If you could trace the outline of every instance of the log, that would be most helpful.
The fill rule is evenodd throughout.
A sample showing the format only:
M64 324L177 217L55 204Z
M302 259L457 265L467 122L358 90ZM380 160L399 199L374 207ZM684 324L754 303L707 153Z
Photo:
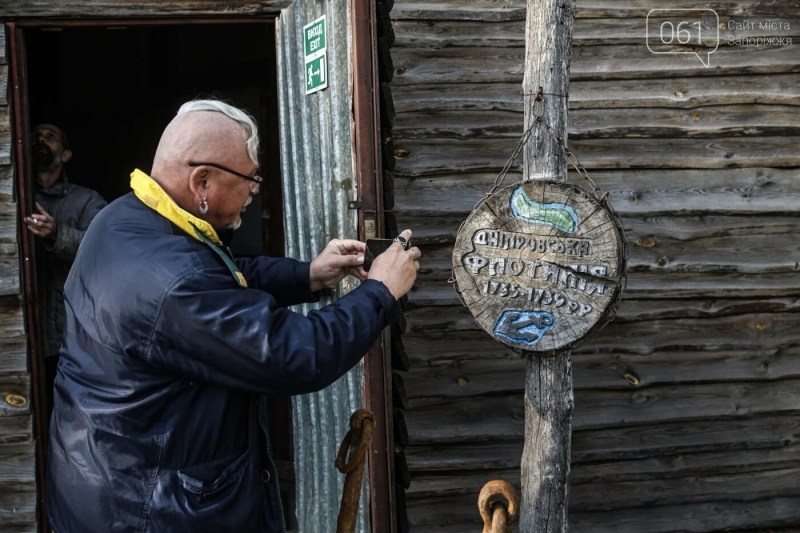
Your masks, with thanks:
M631 44L574 47L570 68L570 81L685 77L690 76L702 77L725 75L794 73L799 71L800 67L795 60L800 44L771 47L721 46L711 57L710 68L702 68L701 61L692 55L693 61L683 54L663 54L656 56L643 45ZM393 83L397 86L425 84L482 83L514 83L522 79L523 52L521 48L495 47L454 47L441 49L396 48L393 53L393 63L396 69Z
M744 137L785 135L790 136L800 136L800 108L794 106L766 105L739 105L659 110L656 114L651 108L623 109L578 109L571 112L568 131L570 139L685 137L695 138L740 136ZM519 138L522 114L505 111L457 111L403 113L398 119L393 132L398 139L452 139Z
M746 349L778 349L800 343L800 331L796 331L797 313L749 313L747 314L704 319L666 319L622 323L612 322L578 348L583 353L623 353L645 355L662 350L716 351ZM405 343L414 364L429 365L434 361L485 358L488 353L497 358L517 358L516 353L509 348L496 346L492 339L476 328L471 330L449 331L431 331L405 334Z
M800 348L792 346L786 348L764 349L744 352L727 350L699 354L695 351L663 351L644 356L625 354L585 354L573 353L574 390L600 389L634 390L653 385L694 383L710 383L746 381L769 381L780 387L780 380L800 377ZM523 384L517 382L517 377L524 372L525 364L523 359L495 359L486 354L486 358L442 360L437 361L428 368L417 366L410 372L406 381L409 398L413 400L424 398L466 398L494 394L518 393L524 390Z
M681 214L701 216L711 214L738 215L793 214L794 208L800 201L800 170L758 167L712 170L699 170L642 169L632 170L592 170L590 176L602 190L609 192L610 200L627 228L628 216L672 216ZM419 179L403 178L395 174L395 214L402 219L412 216L439 217L446 216L463 219L489 190L498 173L450 173ZM569 181L584 187L586 181L579 180L573 173ZM505 181L518 180L520 174L509 174Z
M419 21L399 20L393 24L399 38L394 46L398 48L424 48L435 49L449 47L524 47L524 20L505 21L431 20L422 25ZM660 28L663 21L672 20L653 16L638 18L610 18L576 19L573 32L573 46L592 46L614 44L639 44L645 42L648 20L651 28ZM793 17L780 17L781 22L789 24L788 29L784 24L760 28L758 23L739 30L728 28L722 15L719 20L707 12L691 20L701 22L702 35L709 35L718 31L720 43L723 47L731 38L772 37L800 37L800 19Z
M579 509L570 507L570 531L584 532L611 531L623 533L669 533L677 531L745 531L770 531L774 533L797 533L796 525L800 520L800 509L796 504L798 496L788 495L753 501L743 501L719 500L701 503L686 502L679 505L583 512ZM409 520L415 533L457 533L467 531L479 531L483 522L466 522L467 517L476 512L474 495L451 498L431 498L427 500L414 502L409 508ZM780 526L789 526L784 530Z
M525 0L473 0L466 3L458 0L422 1L409 0L404 2L398 2L392 11L392 18L396 20L408 19L413 20L488 20L492 21L515 20L525 20ZM617 1L597 0L587 0L576 6L575 18L606 18L611 17L628 18L645 17L654 6L646 0ZM719 0L703 3L703 7L714 9L730 17L774 17L782 5L779 0L740 0L736 2L728 2ZM687 0L676 0L669 7L697 8L697 4Z
M12 531L11 526L35 527L36 521L36 506L37 502L36 483L32 481L31 482L21 483L17 481L12 481L0 484L0 527L4 532L8 531Z
M592 175L600 169L728 169L738 167L800 167L800 154L792 137L774 137L730 138L618 139L579 139L570 143L570 148ZM480 140L438 139L398 139L394 144L396 164L394 171L395 178L417 178L477 172L497 175L506 163L518 143L516 139L489 138ZM490 190L492 181L482 183L484 190ZM513 184L514 177L512 173L507 179Z
M796 416L778 414L722 420L694 420L609 428L600 430L574 431L571 461L577 479L592 478L598 469L608 474L633 475L637 470L635 466L640 460L650 464L653 460L662 461L664 471L675 467L676 462L688 461L687 457L694 455L701 457L707 454L735 454L739 451L752 451L753 462L758 462L759 453L765 457L786 447L792 451L800 423ZM491 441L464 441L457 443L412 443L405 450L411 472L456 471L518 468L523 446L522 434L505 439L495 439ZM700 463L702 459L691 460Z
M575 390L574 430L604 429L629 425L721 418L730 418L776 414L797 414L799 394L797 387L800 379L789 379L776 382L740 382L700 384L661 385L633 391ZM469 398L429 398L412 400L404 414L413 443L439 443L484 440L488 438L507 438L520 436L524 433L525 405L521 393ZM441 420L448 420L444 426Z
M766 77L757 75L706 77L679 77L664 79L589 81L571 81L570 88L569 109L648 108L655 107L675 109L686 109L703 106L714 106L752 104L800 105L800 74L779 74ZM393 87L395 110L403 121L403 114L416 112L471 111L493 110L519 112L522 102L521 91L516 83L461 83L448 85L445 91L439 84L424 84Z

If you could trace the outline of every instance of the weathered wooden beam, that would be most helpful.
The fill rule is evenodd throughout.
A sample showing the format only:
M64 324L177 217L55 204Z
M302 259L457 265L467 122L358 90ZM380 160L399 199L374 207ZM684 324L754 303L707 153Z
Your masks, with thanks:
M577 154L585 167L595 169L729 169L733 167L800 167L800 154L792 137L773 136L746 138L741 137L656 139L579 139L570 143L570 149ZM504 165L517 144L516 140L508 138L491 138L487 139L419 139L397 140L394 146L397 163L394 169L396 178L417 178L468 173L497 173ZM508 184L513 183L514 173L508 176Z
M570 352L567 348L549 356L527 354L524 401L525 443L520 467L522 484L520 514L521 531L533 531L545 533L567 531L567 505L569 488L570 453L573 413L572 366ZM522 89L525 96L523 131L532 131L522 149L524 179L564 182L567 178L567 160L564 148L559 143L567 143L567 103L572 33L576 4L571 0L528 0L526 13L524 75Z
M505 21L433 20L429 19L422 25L419 20L399 20L394 23L397 33L402 37L395 43L394 48L420 48L435 49L449 47L524 47L524 20ZM591 46L615 44L639 44L646 41L648 21L651 28L657 28L666 20L654 16L637 18L610 18L576 19L573 32L573 46ZM800 19L793 17L780 18L785 24L767 25L765 20L741 29L728 28L722 18L718 19L708 12L700 12L699 17L692 20L700 23L703 34L718 33L721 46L732 38L785 37L800 37Z
M525 0L473 0L466 2L456 0L422 1L407 0L403 2L398 1L391 14L393 19L398 20L406 19L415 20L485 20L492 21L525 20ZM645 17L653 7L647 0L624 1L586 0L577 5L575 14L576 18L606 18L610 17L629 18L638 18ZM776 0L740 0L736 2L728 2L721 0L704 2L703 7L717 10L730 17L774 17L776 12ZM685 0L680 0L669 7L696 8L698 4Z
M631 354L586 354L572 353L574 390L600 389L634 390L653 385L695 383L705 382L710 383L740 381L769 381L780 387L779 379L800 378L800 349L795 347L744 351L724 350L717 352L677 351L655 352L646 356ZM409 397L412 401L421 398L459 398L480 397L484 395L522 392L524 385L515 383L515 379L525 371L524 359L495 358L487 354L479 359L438 360L427 369L418 364L410 372L406 381Z
M598 430L574 431L571 460L577 476L592 476L579 473L585 468L587 473L603 468L610 476L618 464L620 475L636 473L635 465L627 469L626 464L636 465L638 461L662 461L664 469L676 468L676 457L702 456L715 453L735 453L749 450L756 458L760 452L766 457L773 451L780 450L794 442L796 433L800 428L800 420L793 414L767 415L757 417L709 420L705 419L609 428ZM518 468L523 446L522 434L504 439L497 438L490 441L465 441L445 444L411 443L406 449L406 457L413 472L460 471L471 469L503 469Z
M663 54L656 62L646 46L633 44L574 47L569 73L571 81L625 79L688 77L708 78L723 72L727 75L792 73L800 71L800 66L796 60L800 43L770 48L731 46L720 47L711 57L711 69L698 68L700 60L689 61L681 54ZM500 47L456 47L439 49L397 48L393 50L393 63L396 69L393 85L397 87L422 84L509 83L519 82L523 76L522 66L525 52L520 48ZM480 62L475 61L476 56L482 58Z
M693 138L738 136L747 137L784 135L789 136L800 136L800 106L750 105L702 107L690 109L664 109L657 112L649 108L623 109L579 109L571 111L568 132L570 140L581 139L616 138L689 137ZM518 138L522 114L506 111L455 110L435 112L418 112L402 114L393 130L393 134L402 139L425 139L448 138L457 139Z
M798 387L800 380L795 378L776 382L724 382L708 384L696 384L660 385L633 391L597 390L576 390L573 430L595 430L631 425L719 418L727 418L800 413ZM520 437L524 433L525 419L523 395L514 393L471 398L428 398L411 400L405 415L410 434L418 443L439 443L482 440L491 435L496 438ZM444 426L441 420L448 420Z
M0 13L5 17L57 17L61 18L84 17L157 17L200 15L231 16L277 14L284 8L291 4L293 0L152 0L136 3L125 0L98 0L78 3L55 0L40 0L36 2L20 2L16 0L0 0Z
M753 75L711 77L677 77L666 79L587 81L570 81L569 111L580 109L593 109L654 107L676 109L687 109L696 107L750 104L800 105L800 74L780 74L767 76ZM409 85L393 88L394 104L401 124L405 119L404 114L418 112L465 111L493 110L519 112L522 102L521 91L516 83L450 83L444 92L438 84Z

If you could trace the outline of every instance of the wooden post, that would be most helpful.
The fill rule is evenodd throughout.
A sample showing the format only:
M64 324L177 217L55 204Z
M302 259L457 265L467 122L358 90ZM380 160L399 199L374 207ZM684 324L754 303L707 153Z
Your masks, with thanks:
M521 466L522 489L521 532L561 532L567 530L567 505L573 405L572 376L570 350L565 350L550 356L528 355L525 394L525 442ZM543 100L540 104L544 119L555 136L567 141L567 103L570 52L574 14L574 0L527 0L525 71L523 89L525 94L524 129L528 129L534 120L534 100L541 87ZM567 160L562 150L548 134L543 125L538 124L524 148L524 179L567 181Z

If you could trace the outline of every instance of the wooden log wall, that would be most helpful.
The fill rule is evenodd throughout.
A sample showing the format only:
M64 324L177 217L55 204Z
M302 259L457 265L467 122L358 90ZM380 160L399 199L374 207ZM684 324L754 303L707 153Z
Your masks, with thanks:
M630 249L629 282L617 319L573 353L575 401L569 520L571 531L647 532L787 529L800 525L800 253L800 43L800 21L790 3L765 0L674 4L679 7L716 9L720 24L720 45L706 69L694 55L651 55L645 44L646 15L653 4L636 0L584 0L577 4L569 96L569 145L622 216ZM525 4L523 0L397 0L391 12L395 40L391 53L394 71L390 87L395 116L391 137L394 213L399 227L411 227L424 255L418 281L409 299L404 347L411 364L403 384L408 397L406 461L412 478L406 496L410 530L415 533L481 531L476 504L480 487L493 478L518 484L524 425L524 359L479 329L448 283L456 231L512 153L521 134ZM793 37L795 45L728 46L729 37ZM788 21L789 28L759 30L758 21ZM755 28L729 28L729 21L756 21ZM703 18L703 28L712 31L717 19ZM506 183L521 179L518 171Z
M27 359L27 343L21 302L20 261L18 246L17 206L14 188L14 169L11 152L12 138L9 103L10 94L8 80L9 73L5 27L0 24L0 531L18 533L32 533L37 530L36 509L37 499L35 454L33 436L31 382Z

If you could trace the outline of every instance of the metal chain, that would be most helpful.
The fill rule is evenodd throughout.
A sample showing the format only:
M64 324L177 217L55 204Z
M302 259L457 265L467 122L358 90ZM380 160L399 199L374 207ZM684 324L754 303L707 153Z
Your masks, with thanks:
M524 131L513 153L501 171L495 179L493 188L475 205L473 211L489 198L502 184L508 172L530 138L534 129L538 123L542 124L550 137L561 149L567 160L573 167L580 177L590 184L592 192L600 203L607 209L619 229L623 252L621 271L619 278L619 289L614 298L593 330L597 332L616 317L616 311L623 292L627 289L627 266L629 255L629 247L625 238L624 229L621 218L608 200L609 193L601 190L592 179L589 174L576 155L567 148L562 140L555 135L544 117L544 102L543 95L566 97L566 95L556 95L552 93L544 93L541 88L536 94L526 93L525 96L535 96L533 107L534 118L529 128ZM456 284L455 286L458 297L463 305L468 306ZM452 276L447 282L455 285L455 276L454 271ZM585 338L570 346L573 348L581 344ZM466 218L459 227L458 235L466 222Z

